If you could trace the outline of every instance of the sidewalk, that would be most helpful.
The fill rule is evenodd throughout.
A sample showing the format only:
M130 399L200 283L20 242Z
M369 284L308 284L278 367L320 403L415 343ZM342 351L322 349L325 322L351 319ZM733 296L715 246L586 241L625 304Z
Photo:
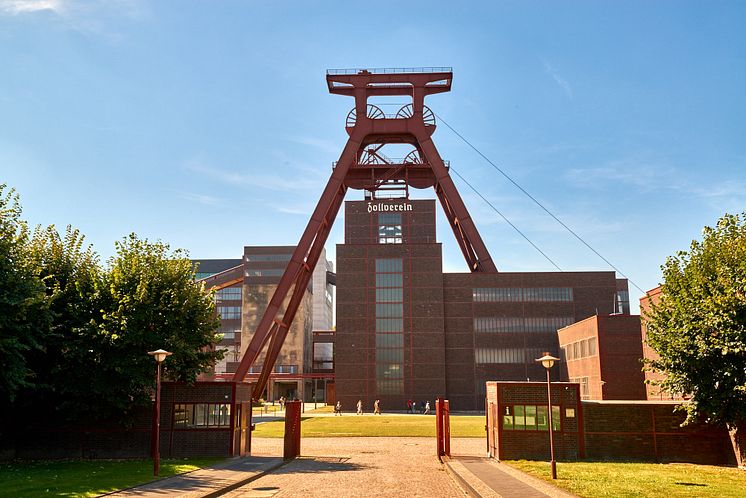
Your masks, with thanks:
M191 472L161 479L139 486L112 493L106 496L161 498L165 496L174 496L195 498L199 497L204 498L219 495L253 481L276 469L280 468L285 463L281 457L251 456L242 458L234 458L218 464Z
M533 477L509 466L488 458L472 456L456 456L444 459L444 464L451 474L471 496L487 498L574 498L577 496L558 488L544 481Z
M536 498L540 497L569 498L574 496L548 483L493 460L478 456L483 451L484 441L476 438L452 438L453 457L440 464L435 455L434 439L409 437L385 438L344 437L340 438L304 438L301 447L302 458L284 462L281 457L283 440L279 438L256 438L253 443L254 456L230 459L208 468L159 480L112 494L118 497L213 497L227 494L227 498L250 498L278 496L298 496L327 498L329 489L344 490L339 496L369 496L372 489L381 497L445 497L464 496L464 492L473 497L496 498Z

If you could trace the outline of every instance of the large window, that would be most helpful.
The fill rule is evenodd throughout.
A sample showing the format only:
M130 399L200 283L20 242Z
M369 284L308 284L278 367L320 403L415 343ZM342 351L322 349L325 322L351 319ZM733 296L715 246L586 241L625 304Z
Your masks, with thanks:
M549 426L548 419L548 410L546 405L510 405L504 407L504 411L502 415L502 426L503 430L540 431L547 431ZM552 426L554 431L559 431L561 427L560 410L560 406L552 405Z
M247 269L245 275L248 277L267 277L282 276L285 270L285 269L268 268L266 269Z
M402 217L401 213L378 213L378 240L379 244L402 244Z
M216 306L217 312L221 319L241 319L241 306Z
M202 403L198 404L174 404L174 428L221 428L230 426L230 404L221 404Z
M597 356L597 342L596 337L592 337L566 344L561 346L562 356L565 361L570 361L582 359L588 357Z
M235 287L230 287L221 289L216 292L215 296L216 302L220 302L230 300L241 300L242 296L242 288L239 286Z
M285 254L246 254L246 262L266 262L289 261L292 256L289 252Z
M487 333L533 332L554 332L561 328L574 323L574 317L567 316L565 317L474 317L474 332Z
M473 288L473 301L478 302L571 302L573 298L572 288Z
M378 394L403 394L403 264L400 258L375 259L376 280L376 382Z
M527 362L532 362L543 355L543 350L536 348L475 348L475 362L478 364L523 364Z

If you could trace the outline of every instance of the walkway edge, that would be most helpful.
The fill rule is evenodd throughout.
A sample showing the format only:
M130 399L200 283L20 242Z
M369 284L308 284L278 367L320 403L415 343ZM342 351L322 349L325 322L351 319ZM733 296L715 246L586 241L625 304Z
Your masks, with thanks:
M501 498L501 496L487 486L476 476L467 469L458 461L444 456L441 460L447 472L467 494L473 498ZM473 477L470 479L466 478L467 475ZM476 489L480 488L481 492Z
M235 490L260 478L265 476L267 474L275 471L293 461L293 459L287 459L266 468L262 469L253 475L249 477L231 484L222 488L203 495L199 498L213 498L218 497Z

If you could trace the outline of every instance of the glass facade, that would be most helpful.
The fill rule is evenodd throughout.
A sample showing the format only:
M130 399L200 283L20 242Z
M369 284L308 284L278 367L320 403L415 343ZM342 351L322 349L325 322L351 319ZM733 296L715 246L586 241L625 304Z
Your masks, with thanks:
M473 302L569 302L573 301L573 295L572 288L561 287L557 288L549 287L551 288L473 288Z
M402 213L378 213L378 240L379 244L402 244Z
M403 394L403 328L404 324L403 315L403 263L401 258L382 258L375 260L376 301L375 305L376 315L376 383L377 393L381 395ZM391 216L391 214L382 215L378 216Z
M574 323L575 319L571 316L559 317L475 317L473 321L474 325L474 331L478 333L502 333L541 332L554 332L559 329Z

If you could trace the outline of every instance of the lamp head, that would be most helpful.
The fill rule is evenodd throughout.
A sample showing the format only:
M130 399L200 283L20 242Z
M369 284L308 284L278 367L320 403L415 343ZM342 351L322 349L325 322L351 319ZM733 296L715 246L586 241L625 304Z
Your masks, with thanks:
M173 354L173 353L166 351L162 349L159 349L154 351L148 352L148 355L153 356L157 363L162 363L166 358L167 357Z
M559 361L561 359L551 356L549 352L545 352L543 357L534 360L537 362L541 363L543 367L548 370L553 367L555 362Z

